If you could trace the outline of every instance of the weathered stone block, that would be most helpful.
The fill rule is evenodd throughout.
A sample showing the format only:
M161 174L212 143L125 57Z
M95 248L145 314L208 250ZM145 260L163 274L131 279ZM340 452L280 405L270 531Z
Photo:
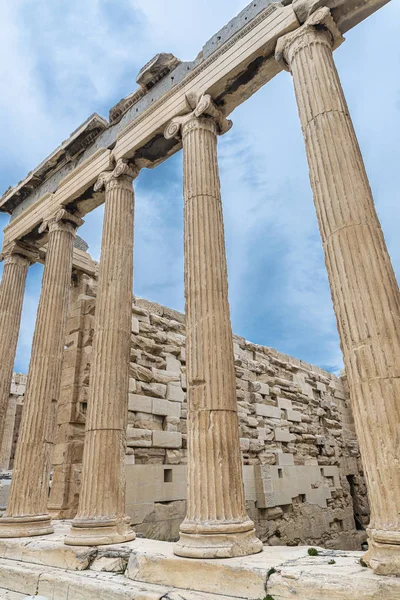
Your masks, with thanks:
M148 447L152 445L152 431L150 430L135 428L128 424L127 431L127 446L132 447Z
M288 421L299 422L303 421L302 420L302 413L298 412L300 411L291 410L287 410L286 413L286 417Z
M132 317L132 321L131 330L133 334L138 334L139 332L139 321L136 317Z
M156 431L152 431L152 441L154 447L171 448L180 448L182 445L182 433L178 432Z
M130 393L128 397L128 410L138 412L147 413L152 414L152 406L153 398L148 396L133 394Z
M277 400L278 407L285 410L291 410L292 408L292 401L289 399L282 397L278 397Z
M291 434L288 430L280 428L276 428L275 431L275 440L278 442L291 442L295 440L295 435Z
M281 410L280 408L267 405L258 403L256 403L255 406L255 410L257 415L260 416L264 416L266 417L280 419L281 417Z
M176 373L181 373L181 363L175 356L171 355L167 355L166 360L166 370L169 371Z

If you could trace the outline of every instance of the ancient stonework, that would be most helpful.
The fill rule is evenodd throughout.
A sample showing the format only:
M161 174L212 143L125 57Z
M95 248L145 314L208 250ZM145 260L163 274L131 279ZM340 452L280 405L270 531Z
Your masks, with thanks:
M54 427L59 390L71 275L73 247L77 226L82 223L81 219L61 208L51 219L43 224L42 231L48 230L48 246L31 356L26 393L10 492L5 515L0 520L0 537L7 537L39 535L52 532L47 506L49 481Z
M247 512L255 523L258 537L265 543L276 545L308 544L336 548L358 550L365 541L369 515L368 499L349 400L346 381L302 361L233 336L240 441ZM138 533L161 540L177 540L186 509L187 429L186 331L184 315L154 303L137 298L132 307L127 439L125 462L127 484L126 511ZM50 505L52 515L56 498L60 516L67 519L76 515L78 505L85 417L91 369L96 282L85 280L70 307L62 376L61 404L58 413L58 436L53 457L54 469Z
M129 525L129 518L125 516L125 482L124 459L126 443L132 292L133 278L134 197L132 182L140 170L126 161L119 161L113 172L103 174L97 185L99 190L105 187L105 208L96 313L94 323L94 340L83 458L83 471L78 513L73 522L70 534L66 538L66 543L73 545L93 545L133 540L135 535Z
M379 574L395 574L400 572L400 473L398 427L400 420L400 298L398 286L375 208L364 164L331 51L343 40L328 8L320 8L300 28L278 41L277 58L285 62L292 74L305 142L315 203L352 401L357 433L365 468L371 506L371 521L369 529L369 551L365 559Z
M170 599L186 598L193 600L278 598L311 595L322 600L355 598L395 600L399 597L400 553L400 482L398 429L400 418L400 296L332 52L343 42L343 34L385 4L388 0L255 0L205 44L193 62L181 62L171 54L161 52L138 73L139 88L110 110L110 122L94 114L19 184L0 197L0 210L12 216L4 232L2 256L5 262L0 292L0 494L7 508L0 520L0 538L11 538L0 543L0 594L41 593L56 600L100 597ZM231 112L284 68L292 75L305 143L313 192L345 364L345 375L339 378L316 367L232 335L216 138L229 129ZM133 297L134 182L141 167L154 168L182 148L184 168L185 315ZM28 377L12 376L27 269L35 260L45 264ZM105 202L101 263L96 266L82 241L73 247L82 216ZM176 546L153 540L137 541L131 523L145 536L176 541ZM368 554L331 549L360 549L368 538ZM306 555L302 544L326 547ZM50 517L74 519L53 526ZM83 578L70 571L88 571Z
M3 437L12 375L20 326L26 278L30 264L37 258L37 251L24 244L18 244L12 244L5 250L0 258L4 260L4 269L0 289L0 444Z
M232 335L228 297L228 284L217 150L217 134L228 130L233 123L226 121L209 96L202 96L193 112L182 118L177 125L174 121L168 126L166 135L168 139L179 125L182 130L184 161L184 223L185 287L187 331L188 449L188 492L186 517L181 525L179 542L175 547L175 553L185 557L217 558L247 555L261 551L262 545L255 535L254 525L247 515L245 505L239 439Z

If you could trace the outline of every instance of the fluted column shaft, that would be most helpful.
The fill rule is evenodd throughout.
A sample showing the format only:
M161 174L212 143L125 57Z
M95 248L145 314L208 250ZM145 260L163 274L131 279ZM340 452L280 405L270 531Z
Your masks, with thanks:
M0 286L0 447L3 438L5 419L10 393L10 389L20 326L27 273L31 262L30 257L18 254L18 246L12 251L4 254L4 267L2 279Z
M113 174L108 174L102 182L105 186L105 207L99 276L94 327L93 356L91 366L88 407L86 422L82 480L78 512L73 522L71 530L65 541L69 544L89 545L110 544L134 539L135 535L129 524L129 518L125 516L125 456L128 401L133 273L134 199L132 180L139 173L137 168L122 162L118 164Z
M255 537L254 524L246 514L239 436L233 344L228 297L228 285L222 207L217 152L218 122L210 116L199 116L195 113L187 118L182 127L184 163L184 225L185 285L187 341L188 417L188 459L187 514L180 530L180 539L175 548L175 554L191 557L224 557L244 555L260 551L263 544Z
M73 249L77 223L77 219L62 209L55 218L46 223L49 229L47 250L33 342L22 418L9 498L5 515L0 521L0 537L10 537L40 535L53 532L47 509L55 411L59 391L61 367L72 265Z
M340 337L360 447L367 481L371 510L369 563L380 573L400 573L400 456L399 435L400 413L400 299L398 287L376 211L361 154L332 54L333 42L341 38L327 8L319 9L304 26L278 43L278 55L282 55L292 72L301 123L305 140L311 182Z

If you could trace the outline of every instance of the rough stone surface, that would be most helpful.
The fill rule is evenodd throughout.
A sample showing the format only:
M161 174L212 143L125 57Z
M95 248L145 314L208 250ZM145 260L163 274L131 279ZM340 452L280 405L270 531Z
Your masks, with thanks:
M63 544L63 538L69 523L57 522L54 535L32 539L5 540L0 546L0 598L20 599L9 594L41 595L50 600L105 600L111 598L118 600L261 600L269 596L277 600L347 600L350 594L356 600L397 600L400 593L400 578L380 577L359 563L363 553L318 549L318 556L308 556L308 546L294 547L264 547L262 553L246 557L210 560L181 558L174 555L173 544L153 540L139 539L110 547L68 547Z
M94 324L92 372L90 382L83 459L82 486L79 501L79 509L65 542L74 545L94 545L120 542L134 539L135 535L129 524L125 511L125 462L129 383L130 336L133 277L134 196L132 182L139 172L135 164L131 165L125 161L119 161L113 172L104 173L96 185L100 190L104 185L106 194L97 302Z
M3 442L3 434L7 426L6 419L12 375L19 333L26 279L31 260L28 256L24 256L18 244L14 244L12 248L1 256L4 260L4 268L0 288L0 447Z
M254 524L246 513L240 449L236 395L233 344L228 297L228 287L224 232L217 152L217 134L229 130L231 123L226 121L208 95L200 98L195 110L178 123L169 124L165 133L167 139L178 134L180 126L183 143L184 173L184 246L187 337L186 341L188 410L188 462L187 513L180 529L180 537L174 551L180 556L209 558L239 556L260 552L263 543L256 538ZM202 168L204 164L208 165L207 171Z
M77 226L83 223L81 219L62 208L40 227L42 231L48 230L48 245L32 349L24 406L12 481L6 512L0 521L0 537L38 535L52 531L47 509L48 493L51 465L51 453L54 436L54 423L57 399L59 395L61 371L72 266L73 247Z

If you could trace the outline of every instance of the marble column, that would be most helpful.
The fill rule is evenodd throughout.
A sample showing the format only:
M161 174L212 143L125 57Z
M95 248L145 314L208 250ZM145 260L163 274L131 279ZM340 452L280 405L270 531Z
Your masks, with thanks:
M0 447L3 437L5 420L10 393L10 389L20 326L26 279L29 266L38 258L38 252L22 243L12 243L1 256L4 260L4 269L0 289Z
M54 217L42 224L40 230L41 234L48 229L48 245L45 262L40 300L38 309L20 431L9 498L5 515L0 520L0 537L21 537L47 534L53 531L47 508L55 412L60 382L61 367L72 265L73 249L77 226L81 224L83 220L61 208Z
M64 540L67 545L104 545L133 540L135 536L125 512L125 456L128 407L129 371L131 336L131 321L133 290L134 195L132 181L140 173L136 165L120 160L112 173L103 173L94 188L98 191L105 187L105 207L99 276L94 325L94 334L83 462L82 481L78 512L72 523L71 531Z
M376 211L362 157L333 58L332 51L343 39L327 8L321 8L310 17L303 26L278 41L276 56L292 74L308 160L310 176L346 370L359 444L365 471L372 514L369 530L369 550L364 560L378 573L400 575L400 452L399 435L400 413L400 302L399 290Z
M225 120L208 95L200 99L194 112L171 122L165 132L167 138L182 134L184 161L184 227L186 321L187 337L188 419L188 476L187 515L180 529L180 539L174 550L175 554L186 557L219 558L248 555L261 551L262 543L256 537L253 523L246 514L239 436L233 344L228 297L228 285L222 207L217 152L217 135L228 130L232 123Z

